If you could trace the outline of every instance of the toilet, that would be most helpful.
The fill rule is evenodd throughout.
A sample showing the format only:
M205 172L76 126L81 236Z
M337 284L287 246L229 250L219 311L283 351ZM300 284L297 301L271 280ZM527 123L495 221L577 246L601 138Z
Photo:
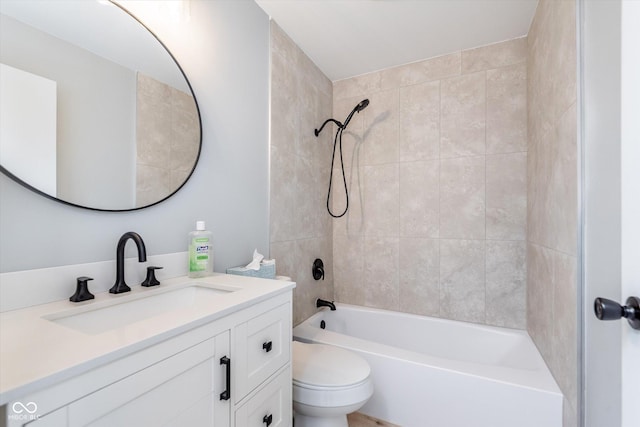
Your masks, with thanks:
M354 353L337 347L321 344L310 344L294 341L292 345L293 361L293 403L295 427L348 427L347 414L356 411L364 405L373 394L373 385L370 375L371 370L366 360Z

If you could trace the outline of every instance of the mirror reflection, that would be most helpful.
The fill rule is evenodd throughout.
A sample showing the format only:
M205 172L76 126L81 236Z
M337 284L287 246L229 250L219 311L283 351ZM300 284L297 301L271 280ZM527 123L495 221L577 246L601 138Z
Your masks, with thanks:
M66 203L99 210L129 210L149 206L167 198L180 188L192 173L200 152L201 132L199 112L190 87L180 68L166 49L147 29L122 9L108 2L66 0L1 0L0 5L0 164L4 173L38 192Z

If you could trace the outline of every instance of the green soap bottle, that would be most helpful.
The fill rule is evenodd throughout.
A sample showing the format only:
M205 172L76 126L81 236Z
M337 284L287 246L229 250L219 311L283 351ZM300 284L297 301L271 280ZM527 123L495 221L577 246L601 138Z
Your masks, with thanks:
M198 278L211 275L213 271L213 262L212 233L206 230L205 221L196 221L196 230L189 233L189 272L188 276L192 278Z

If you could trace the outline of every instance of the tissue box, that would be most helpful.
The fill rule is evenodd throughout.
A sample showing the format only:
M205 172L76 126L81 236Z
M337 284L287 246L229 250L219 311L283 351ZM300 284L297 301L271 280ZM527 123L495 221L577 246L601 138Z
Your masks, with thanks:
M247 269L247 268L242 266L229 268L226 271L227 274L232 274L245 276L262 278L271 279L275 279L276 268L275 261L274 262L262 263L260 265L260 269L258 270Z

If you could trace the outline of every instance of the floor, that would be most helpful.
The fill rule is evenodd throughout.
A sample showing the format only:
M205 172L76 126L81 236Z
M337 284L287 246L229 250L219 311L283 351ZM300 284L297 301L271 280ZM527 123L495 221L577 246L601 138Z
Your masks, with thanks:
M384 421L356 412L348 415L348 421L349 427L401 427L394 424Z

